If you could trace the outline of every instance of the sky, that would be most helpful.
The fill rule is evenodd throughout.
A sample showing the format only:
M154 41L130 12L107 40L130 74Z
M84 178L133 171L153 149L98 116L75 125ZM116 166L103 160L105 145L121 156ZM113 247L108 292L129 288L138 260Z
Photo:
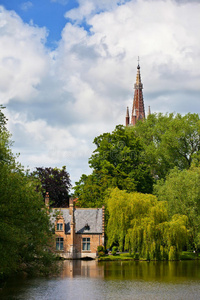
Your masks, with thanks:
M19 160L25 168L32 170L36 167L61 167L65 165L69 173L73 185L84 174L90 174L92 170L88 167L88 160L95 148L93 141L96 136L114 130L116 125L125 124L126 106L132 107L137 68L137 60L139 55L146 113L149 105L152 113L199 113L200 85L200 0L44 0L23 1L19 0L0 0L0 103L7 107L4 111L8 119L8 128L12 135L13 144L12 149L14 153L20 153Z

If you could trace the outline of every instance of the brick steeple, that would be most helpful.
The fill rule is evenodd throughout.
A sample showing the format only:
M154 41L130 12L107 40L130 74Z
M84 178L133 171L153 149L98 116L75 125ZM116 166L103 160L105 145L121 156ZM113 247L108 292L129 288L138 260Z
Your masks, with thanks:
M134 85L135 92L134 93L133 104L131 118L131 123L129 124L127 124L127 116L126 119L126 126L130 125L134 125L136 124L138 120L145 119L145 112L144 108L143 91L142 93L143 85L141 79L140 71L139 58L138 60L137 73L136 78L136 82Z

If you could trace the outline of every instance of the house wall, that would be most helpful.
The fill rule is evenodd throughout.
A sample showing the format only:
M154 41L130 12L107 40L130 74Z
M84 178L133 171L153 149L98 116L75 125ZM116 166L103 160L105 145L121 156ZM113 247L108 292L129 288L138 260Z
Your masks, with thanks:
M102 234L76 234L75 239L75 248L77 252L78 252L80 257L90 257L95 258L96 256L97 251L97 247L100 245L102 245ZM85 238L90 238L90 249L89 251L85 250L82 250L82 239Z
M86 257L95 258L96 258L97 248L98 246L103 244L102 241L102 234L75 234L74 239L74 245L72 245L72 235L70 234L65 234L64 232L56 231L56 238L61 236L64 240L64 250L62 251L56 251L59 255L60 256L67 259L71 258L72 259L78 259ZM90 238L90 250L82 250L82 239L85 238Z
M59 255L60 256L67 259L71 258L72 259L77 259L86 257L95 258L96 256L97 251L97 247L104 244L103 241L103 235L101 234L79 234L74 232L73 226L71 226L71 231L69 234L65 234L64 230L65 226L64 220L65 219L61 218L55 222L55 231L56 235L55 242L55 249L56 247L56 238L63 238L63 242L64 249L59 251L56 251ZM85 238L90 238L90 250L82 250L82 239ZM62 223L63 225L63 230L57 230L57 223Z

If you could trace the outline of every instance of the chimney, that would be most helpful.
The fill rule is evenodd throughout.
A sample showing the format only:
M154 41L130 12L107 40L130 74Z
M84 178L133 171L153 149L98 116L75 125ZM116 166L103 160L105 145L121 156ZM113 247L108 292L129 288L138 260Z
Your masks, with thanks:
M73 215L74 207L74 203L73 199L74 201L73 197L70 197L69 200L69 214L72 215Z
M45 205L48 210L49 210L49 194L50 193L46 192L45 199Z

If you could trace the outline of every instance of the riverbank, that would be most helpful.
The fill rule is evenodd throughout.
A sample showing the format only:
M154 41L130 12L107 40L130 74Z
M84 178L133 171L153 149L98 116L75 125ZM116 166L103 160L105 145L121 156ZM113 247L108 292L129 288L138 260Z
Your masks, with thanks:
M144 259L137 259L133 257L134 256L129 254L129 253L120 253L115 255L109 254L98 257L98 261L131 261L138 260L142 261ZM192 251L183 251L181 255L180 260L200 260L200 253L198 253L198 254Z

